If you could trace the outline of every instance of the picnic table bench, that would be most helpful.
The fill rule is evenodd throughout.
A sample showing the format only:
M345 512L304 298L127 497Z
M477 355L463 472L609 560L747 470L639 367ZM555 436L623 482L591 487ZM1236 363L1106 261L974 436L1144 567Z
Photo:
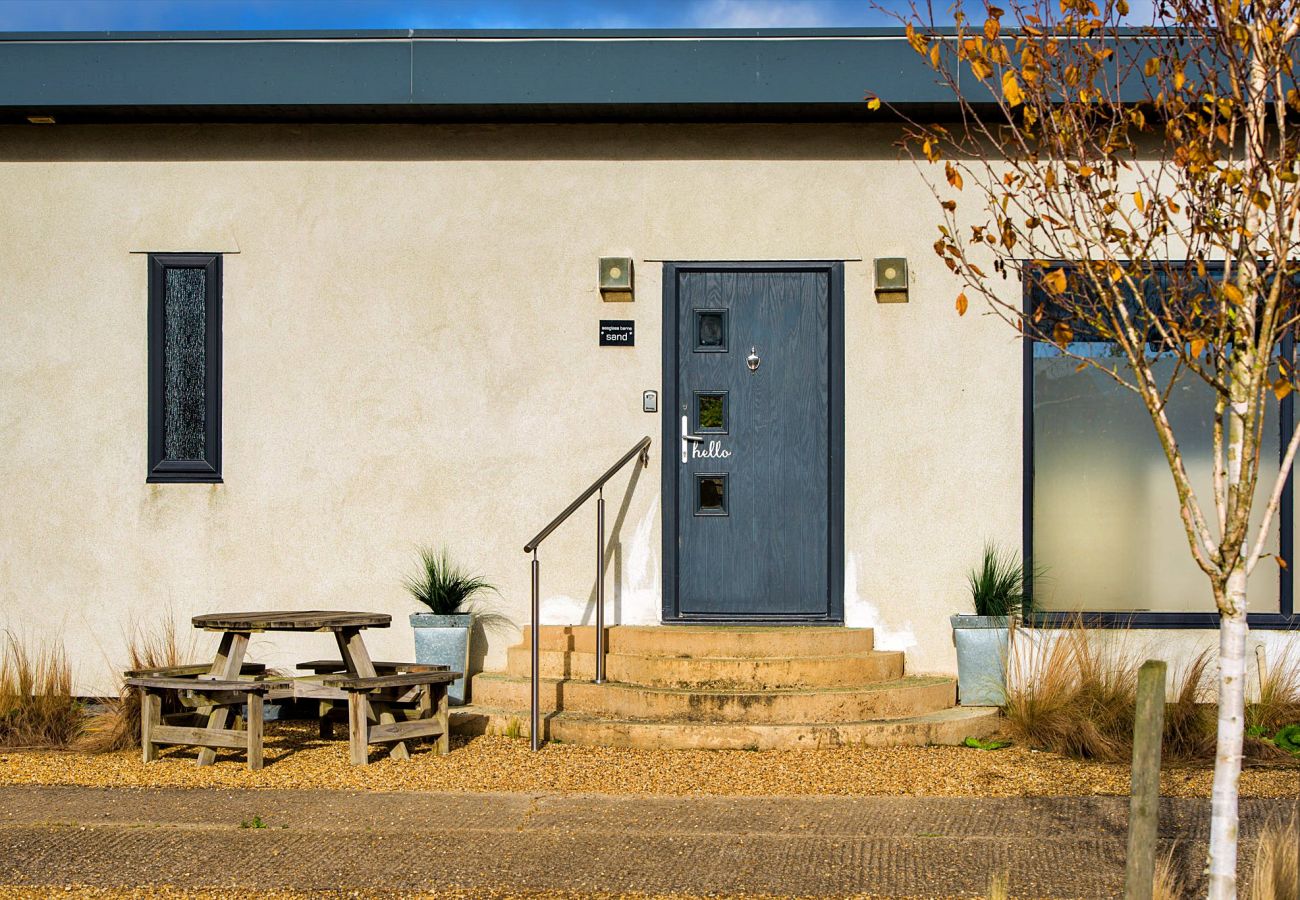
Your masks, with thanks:
M270 690L288 688L288 681L253 679L219 680L188 676L152 676L129 677L126 681L141 692L141 745L145 763L157 759L158 745L173 744L196 746L215 752L215 748L246 749L249 770L261 769L263 762L264 699ZM162 695L172 691L183 706L227 712L233 707L246 708L246 716L237 711L232 727L214 726L195 727L190 725L168 724L162 716ZM246 723L241 729L241 717Z
M128 671L125 679L142 693L141 743L145 762L155 761L159 744L185 744L199 747L198 765L212 764L217 748L245 749L250 770L262 767L264 701L280 698L319 700L322 737L332 736L329 722L339 705L346 704L349 723L350 760L354 764L367 764L370 744L388 745L393 758L409 759L408 740L434 736L436 753L446 753L450 746L447 686L461 676L447 667L404 662L371 661L360 634L365 627L388 627L392 618L386 614L327 611L284 611L253 613L224 613L195 616L194 627L222 633L213 663ZM298 666L314 674L297 677L268 675L264 666L243 661L252 633L267 631L332 632L342 658L310 660ZM164 695L191 712L164 714L162 704Z

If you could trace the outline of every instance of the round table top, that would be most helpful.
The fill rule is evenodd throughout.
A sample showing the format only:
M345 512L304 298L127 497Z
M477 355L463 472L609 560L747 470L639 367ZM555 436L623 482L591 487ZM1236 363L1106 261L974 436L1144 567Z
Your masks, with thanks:
M193 616L192 623L195 628L220 631L329 631L347 628L390 627L392 617L387 614L353 611L288 610L280 611L215 613Z

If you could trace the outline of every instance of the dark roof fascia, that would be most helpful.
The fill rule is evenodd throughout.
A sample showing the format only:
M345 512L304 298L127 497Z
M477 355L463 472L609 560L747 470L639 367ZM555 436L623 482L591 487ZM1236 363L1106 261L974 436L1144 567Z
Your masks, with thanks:
M922 111L928 119L955 115L956 100L896 27L861 29L536 31L481 31L38 33L0 35L0 122L21 122L28 115L54 115L58 121L704 121L786 121L885 120L886 114L868 115L863 98L870 92L900 109Z
M164 124L350 124L373 123L406 124L664 124L668 123L703 124L903 123L958 123L961 109L954 103L911 103L872 112L861 102L854 104L636 104L543 104L451 105L437 104L269 106L69 106L43 112L53 113L59 125ZM28 115L37 114L30 108L0 105L0 125L22 123ZM993 106L978 106L983 114L997 112Z
M64 41L213 41L270 40L281 41L304 40L484 40L627 39L634 40L711 39L852 38L904 38L904 27L887 27L712 29L397 29L317 30L119 31L91 31L0 32L0 42L13 41L59 42ZM1148 28L1124 27L1113 32L1123 37L1140 37L1148 34ZM955 26L933 28L932 33L944 36L955 35ZM1015 28L1003 28L1005 34L1016 34Z
M152 41L343 40L409 40L413 39L462 40L648 39L695 39L813 37L902 37L905 29L895 27L866 28L712 29L395 29L317 30L123 31L76 32L72 31L20 32L0 32L0 41Z

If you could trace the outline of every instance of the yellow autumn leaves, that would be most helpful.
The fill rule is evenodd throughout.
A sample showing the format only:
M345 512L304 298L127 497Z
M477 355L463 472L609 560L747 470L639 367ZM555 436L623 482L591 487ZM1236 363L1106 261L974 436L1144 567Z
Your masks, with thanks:
M1020 83L1014 70L1008 69L1002 74L1002 88L1004 100L1010 108L1015 108L1023 103L1024 97Z

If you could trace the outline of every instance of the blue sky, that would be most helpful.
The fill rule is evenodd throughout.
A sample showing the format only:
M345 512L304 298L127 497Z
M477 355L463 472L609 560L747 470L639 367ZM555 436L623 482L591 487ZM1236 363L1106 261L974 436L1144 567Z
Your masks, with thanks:
M869 0L0 0L0 30L94 30L450 28L791 27L838 27L894 24L887 16L873 9Z

